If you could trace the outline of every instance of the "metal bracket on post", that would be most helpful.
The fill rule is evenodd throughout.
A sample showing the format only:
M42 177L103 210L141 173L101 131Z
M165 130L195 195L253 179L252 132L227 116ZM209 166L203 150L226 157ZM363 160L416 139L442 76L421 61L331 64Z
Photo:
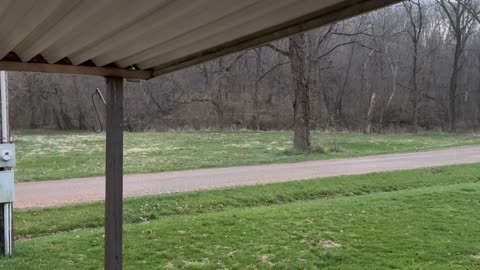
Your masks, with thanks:
M99 112L96 105L94 97L97 96L100 98L104 105L106 105L106 102L99 88L96 88L95 92L91 95L93 105L95 110L98 121L98 124L100 128L98 131L95 127L95 125L92 125L92 130L93 128L94 133L98 134L102 133L104 129L103 128L102 122L100 118Z
M0 71L0 92L1 114L1 133L0 156L0 237L0 248L2 253L6 256L12 255L13 253L14 242L13 233L13 211L14 189L14 173L13 168L15 165L15 145L11 143L9 126L8 105L8 84L6 71Z

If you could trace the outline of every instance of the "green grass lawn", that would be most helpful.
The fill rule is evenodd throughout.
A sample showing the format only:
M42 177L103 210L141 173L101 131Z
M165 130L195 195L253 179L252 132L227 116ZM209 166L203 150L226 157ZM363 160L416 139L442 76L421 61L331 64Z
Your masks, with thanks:
M480 145L480 136L446 135L370 135L338 133L314 133L312 139L314 146L325 149L326 153L319 152L292 154L292 132L233 132L227 133L205 132L164 132L160 133L148 132L146 133L125 133L125 155L124 170L126 174L158 172L202 168L289 162L308 160L337 158L435 149L467 145ZM17 157L16 178L19 182L73 178L104 175L105 143L105 135L97 135L90 132L21 131L13 133L17 146Z
M399 172L382 173L359 176L350 176L205 192L127 200L125 204L125 238L124 257L125 269L480 269L480 164L475 164ZM103 254L102 203L37 211L16 212L15 223L17 235L27 238L18 241L15 257L0 260L0 268L11 269L98 269L102 267ZM46 233L55 233L55 235L39 236Z

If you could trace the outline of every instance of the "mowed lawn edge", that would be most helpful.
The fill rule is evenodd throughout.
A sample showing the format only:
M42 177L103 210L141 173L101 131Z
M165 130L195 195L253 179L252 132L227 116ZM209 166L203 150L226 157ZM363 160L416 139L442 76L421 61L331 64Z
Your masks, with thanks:
M394 172L377 173L354 176L343 176L283 183L278 183L256 186L197 192L181 194L126 199L124 203L124 223L129 224L141 223L161 219L170 216L191 215L204 213L226 211L231 209L273 205L302 201L330 199L340 197L361 195L382 192L389 192L427 187L480 182L480 164L472 164ZM104 223L104 203L99 203L37 210L16 211L14 217L16 238L30 238L50 234L81 229L102 227Z
M355 269L363 268L378 269L475 269L480 266L480 261L476 257L480 251L478 240L480 233L480 183L458 183L446 185L423 187L413 189L323 200L305 201L279 205L232 209L216 213L169 217L162 220L125 226L125 247L124 260L126 269L216 269L220 268L239 269ZM42 269L96 269L102 266L103 231L99 229L66 233L18 242L16 255L12 258L0 260L0 265L12 269L25 269L32 266Z
M293 133L289 132L146 132L142 133L125 133L124 160L124 174L151 173L169 171L279 163L287 163L312 160L343 158L384 154L423 151L473 145L480 145L480 136L470 135L420 134L376 134L370 135L346 133L322 133L314 132L312 136L313 152L297 153L291 151ZM13 136L17 146L17 157L16 178L17 182L52 180L98 176L104 175L105 153L105 136L86 132L24 131L16 131Z

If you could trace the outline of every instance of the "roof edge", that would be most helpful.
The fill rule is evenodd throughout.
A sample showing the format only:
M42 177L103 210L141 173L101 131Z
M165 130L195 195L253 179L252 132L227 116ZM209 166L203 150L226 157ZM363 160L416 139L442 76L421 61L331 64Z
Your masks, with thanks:
M8 61L0 61L0 70L11 71L28 72L51 73L85 75L96 76L111 77L120 77L128 79L140 79L147 80L153 78L151 70L132 70L119 68L105 67L78 66L62 64L33 63L31 63Z

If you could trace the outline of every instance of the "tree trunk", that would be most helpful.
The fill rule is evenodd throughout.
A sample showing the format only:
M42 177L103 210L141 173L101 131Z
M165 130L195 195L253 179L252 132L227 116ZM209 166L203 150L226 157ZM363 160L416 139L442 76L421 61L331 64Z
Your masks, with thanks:
M370 101L368 110L367 115L367 119L365 131L366 134L370 134L372 132L371 128L372 124L372 119L376 101L376 93L373 91L372 90L370 97Z
M86 117L80 105L77 106L78 116L78 129L81 130L86 130L88 129L87 120L86 122Z
M411 26L411 30L406 32L409 33L411 40L413 44L413 48L411 78L412 87L409 96L409 100L412 105L411 123L414 132L418 132L418 114L420 99L420 95L418 87L417 78L417 74L419 70L417 65L418 61L418 53L419 43L422 35L423 27L423 14L422 5L419 0L415 1L412 0L404 2L404 6L408 15L410 22Z
M254 51L256 55L256 69L255 78L254 91L252 100L253 106L253 126L255 130L260 130L260 118L258 106L259 106L258 94L260 85L260 79L263 73L262 52L262 48L258 48L254 50Z
M307 151L311 149L309 124L310 114L310 100L309 85L308 62L306 47L305 34L301 33L293 36L289 39L289 48L290 54L289 54L293 83L295 88L294 111L294 150Z
M476 104L475 117L475 123L474 125L475 133L480 125L480 83L477 88L476 97ZM478 70L480 73L480 66L478 66ZM480 54L478 58L479 60L479 64L480 62Z
M355 45L351 45L348 61L346 69L346 73L343 79L343 82L339 92L338 93L336 97L335 104L335 121L336 123L343 122L343 100L347 86L350 80L350 75L352 67L353 61L353 57L355 53Z
M223 132L224 128L224 107L223 92L227 86L227 81L226 83L228 72L225 66L225 59L221 57L218 61L218 65L219 73L215 84L213 87L213 94L211 99L214 109L216 121L217 129Z
M398 73L398 69L397 65L392 62L390 66L392 74L392 90L390 94L387 102L385 106L383 107L380 121L379 122L382 127L386 126L385 125L384 120L384 114L389 108L395 95L396 91L397 77Z
M455 49L453 69L451 77L448 97L449 107L449 132L456 132L456 96L458 77L459 66L459 62L462 51L461 44L461 40L457 39Z
M418 130L418 102L419 97L417 81L417 72L418 50L418 42L414 42L414 48L412 74L412 92L411 96L412 106L412 121L413 131L416 133Z

